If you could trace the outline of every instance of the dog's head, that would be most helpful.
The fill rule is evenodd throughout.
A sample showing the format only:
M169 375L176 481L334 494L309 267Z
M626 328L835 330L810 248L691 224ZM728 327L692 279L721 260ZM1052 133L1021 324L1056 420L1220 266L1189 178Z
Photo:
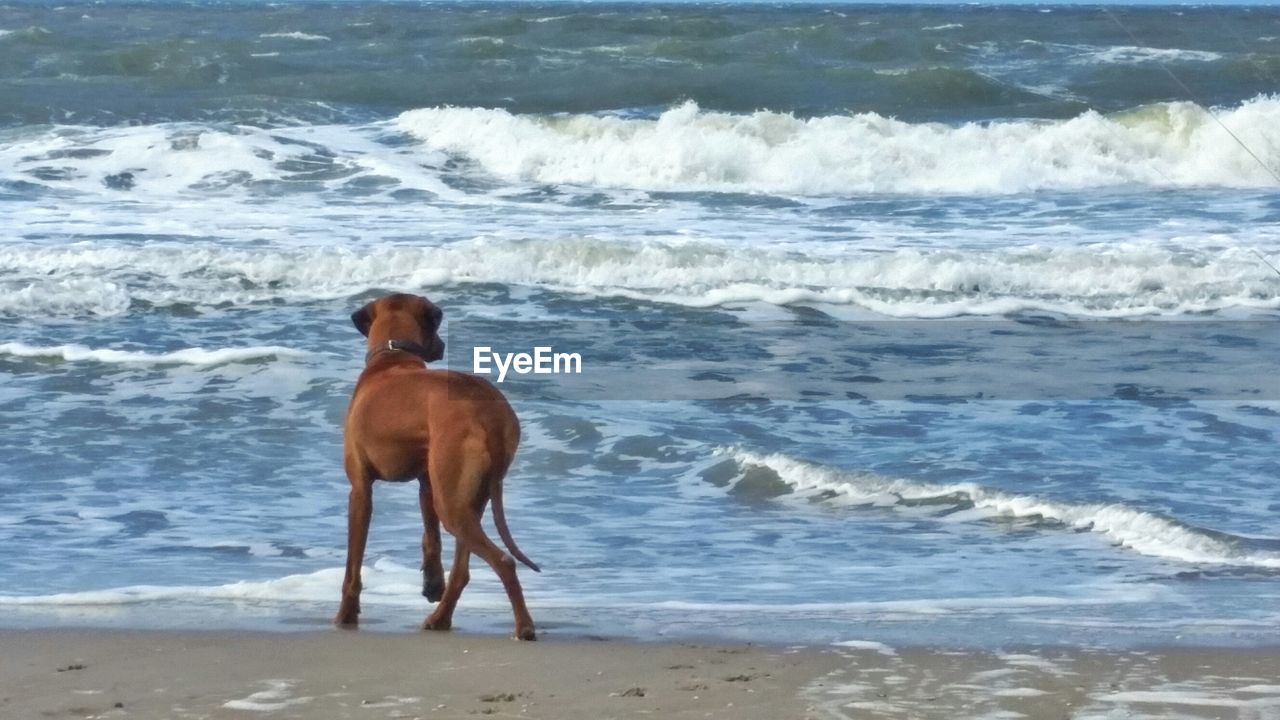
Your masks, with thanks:
M438 334L443 318L442 310L425 297L409 294L397 293L380 298L370 302L352 314L352 322L361 333L368 338L368 346L370 350L385 346L390 341L413 342L423 349L422 357L429 362L439 360L444 356L445 344Z

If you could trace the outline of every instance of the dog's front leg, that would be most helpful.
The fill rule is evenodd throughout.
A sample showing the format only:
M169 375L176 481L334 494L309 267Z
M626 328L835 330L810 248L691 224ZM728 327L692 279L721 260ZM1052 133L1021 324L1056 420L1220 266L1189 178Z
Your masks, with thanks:
M431 602L439 601L443 595L445 586L441 555L440 521L434 509L429 479L425 476L420 479L419 498L424 527L422 542L423 562L422 560L423 586L422 594Z
M365 472L352 472L350 468L348 472L351 483L348 508L348 552L340 608L334 621L338 626L351 627L357 626L360 609L359 598L362 588L361 573L364 554L372 512L372 496L373 480Z

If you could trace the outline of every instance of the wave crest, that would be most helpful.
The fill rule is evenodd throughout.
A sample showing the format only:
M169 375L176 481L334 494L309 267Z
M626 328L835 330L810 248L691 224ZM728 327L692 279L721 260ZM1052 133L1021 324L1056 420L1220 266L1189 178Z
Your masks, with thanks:
M848 471L811 463L780 454L761 454L739 449L721 450L742 469L754 467L769 469L794 492L807 496L831 495L831 502L850 505L895 506L928 502L954 506L960 510L978 510L981 517L1001 516L1050 522L1103 535L1111 542L1144 555L1182 562L1280 570L1280 553L1254 550L1249 539L1195 527L1179 520L1117 503L1076 503L1006 492L971 483L938 484L886 477L870 473Z
M1010 121L954 126L932 123L907 123L873 113L805 118L769 111L741 114L704 111L691 101L649 119L581 115L553 116L514 115L501 109L463 108L418 109L401 114L395 124L418 138L425 148L464 158L503 180L663 191L723 191L818 195L874 193L1012 193L1051 189L1068 190L1138 185L1146 187L1262 187L1275 184L1271 169L1280 167L1280 98L1258 97L1233 109L1211 111L1188 102L1166 103L1114 117L1088 112L1067 121Z

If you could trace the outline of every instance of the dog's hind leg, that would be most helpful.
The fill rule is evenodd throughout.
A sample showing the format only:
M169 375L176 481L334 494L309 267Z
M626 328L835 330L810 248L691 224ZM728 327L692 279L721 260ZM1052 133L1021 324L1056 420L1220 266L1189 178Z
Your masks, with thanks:
M520 640L536 640L534 624L526 605L521 585L517 576L515 559L492 542L486 535L478 518L474 518L465 527L459 529L458 534L477 556L486 561L499 577L511 603L515 620L515 637Z
M424 621L423 628L427 630L447 630L451 628L452 616L463 590L470 580L469 563L471 552L461 540L457 540L455 544L455 552L448 580L443 597L433 613Z
M359 598L362 588L361 573L364 554L372 512L373 478L362 469L355 468L348 462L348 475L351 482L348 509L348 552L340 607L334 621L339 626L353 627L357 625L360 608Z
M424 476L420 481L419 500L424 526L422 545L423 596L432 602L439 601L444 593L445 586L441 555L440 523L434 509L431 490L428 478Z
M463 547L475 554L491 566L500 579L511 603L515 619L515 636L522 640L535 640L536 634L516 572L515 559L492 542L485 533L481 521L481 514L488 497L488 489L493 467L483 435L468 434L458 440L456 453L433 456L430 460L430 474L435 495L435 508L446 529L458 540L460 552ZM453 585L452 578L445 595L448 601Z

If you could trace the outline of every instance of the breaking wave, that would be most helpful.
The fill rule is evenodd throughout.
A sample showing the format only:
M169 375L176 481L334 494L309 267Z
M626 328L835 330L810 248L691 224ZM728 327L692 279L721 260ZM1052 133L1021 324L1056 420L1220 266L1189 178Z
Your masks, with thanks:
M519 116L500 109L436 108L404 112L395 122L429 148L474 162L487 172L509 181L668 191L722 191L817 195L876 193L1004 193L1137 186L1157 188L1270 186L1280 165L1280 98L1258 97L1232 109L1210 110L1188 102L1162 103L1111 115L1089 112L1065 121L1024 120L968 124L908 123L874 113L803 118L776 112L741 114L705 111L691 101L651 119L587 115Z
M1255 547L1268 541L1199 528L1173 518L1118 503L1078 503L1007 492L971 483L939 484L884 477L871 473L849 471L812 463L779 454L765 455L739 449L722 450L741 470L752 467L767 469L796 494L812 497L830 496L829 502L853 506L902 506L927 502L940 509L977 511L965 518L1013 517L1100 534L1111 542L1144 555L1180 562L1280 570L1280 553Z
M689 101L653 117L588 114L533 115L470 106L411 110L388 122L261 129L228 124L164 123L134 127L34 126L14 132L0 148L0 191L39 188L121 198L240 192L257 196L344 190L363 195L413 190L455 200L494 192L492 179L509 189L546 185L612 190L749 193L809 197L891 194L1003 194L1111 189L1257 188L1274 186L1280 167L1280 98L1263 96L1229 109L1211 110L1186 102L1156 104L1107 115L1088 112L1067 120L1016 120L966 124L910 123L874 113L804 117L769 111L742 114L708 111Z

